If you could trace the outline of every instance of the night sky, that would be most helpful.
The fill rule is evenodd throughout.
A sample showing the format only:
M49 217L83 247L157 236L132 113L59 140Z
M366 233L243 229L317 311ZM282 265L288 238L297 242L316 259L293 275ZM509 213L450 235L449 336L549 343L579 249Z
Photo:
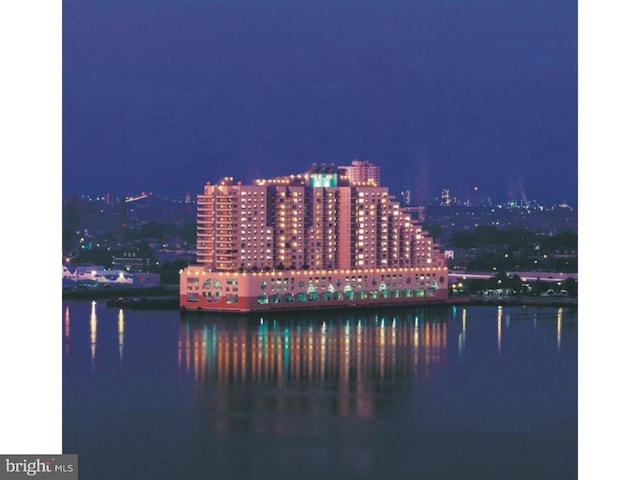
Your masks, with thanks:
M345 165L358 158L380 165L382 180L396 195L409 188L417 201L428 201L445 187L464 201L477 185L480 198L576 202L578 185L577 0L488 0L360 1L63 0L62 193L127 195L143 191L169 195L200 194L205 183L228 175L247 183L255 178L302 172L313 162Z

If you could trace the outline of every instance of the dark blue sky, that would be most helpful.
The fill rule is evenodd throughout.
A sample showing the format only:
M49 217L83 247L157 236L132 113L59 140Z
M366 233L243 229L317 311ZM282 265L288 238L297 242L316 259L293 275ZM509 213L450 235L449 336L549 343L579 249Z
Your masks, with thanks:
M354 158L365 159L382 166L382 182L396 194L409 187L418 199L433 197L445 186L461 199L469 195L474 185L497 201L509 198L576 202L578 181L577 94L577 0L470 1L454 0L361 1L63 0L63 193L114 193L118 195L146 191L168 194L200 193L205 182L229 175L243 180L304 171L310 163L333 162L346 165Z

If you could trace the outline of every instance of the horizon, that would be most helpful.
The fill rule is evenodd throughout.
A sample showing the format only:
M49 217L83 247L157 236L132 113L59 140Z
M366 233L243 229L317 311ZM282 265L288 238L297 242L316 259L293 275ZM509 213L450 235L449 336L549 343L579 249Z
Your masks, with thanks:
M482 191L475 183L470 183L462 192L445 185L434 191L432 195L428 197L424 195L416 194L416 190L407 189L398 191L394 191L391 186L384 183L385 175L381 168L381 177L380 186L388 188L391 194L399 198L405 190L411 191L412 195L421 199L423 205L429 204L439 197L444 189L449 190L451 196L462 202L486 203L491 202L495 203L512 202L537 203L550 203L555 204L566 203L577 207L578 201L577 195L573 198L553 194L544 198L529 197L521 187L507 190L502 194ZM100 190L96 188L92 191L82 190L77 188L70 191L62 191L63 198L70 196L92 196L99 197L111 194L117 198L134 196L145 194L168 197L172 199L184 198L188 195L195 199L196 195L203 192L206 183L215 184L229 175L220 174L215 180L209 179L205 180L196 188L184 191L178 191L173 187L158 189L144 188L137 190L124 191L116 189L104 189ZM309 166L293 172L273 172L272 176L250 178L232 177L234 182L240 182L244 184L250 184L259 179L270 178L295 174L301 174L307 171ZM335 165L341 167L349 165L347 161L342 164Z
M128 199L140 195L146 195L161 198L172 201L178 201L185 202L187 196L191 197L191 203L196 203L196 196L201 193L203 189L199 191L175 192L153 191L148 189L135 192L116 193L112 192L67 192L62 194L63 200L70 197L87 198L90 200L97 200L109 195L117 199L122 198ZM541 204L559 205L566 204L577 210L579 203L575 198L573 203L569 200L563 198L547 199L539 199L533 198L521 199L492 196L488 196L487 200L480 201L475 204L465 206L481 206L485 205L489 202L494 205L502 205L506 203ZM438 194L426 199L425 203L418 204L412 203L407 206L434 206L433 202L441 198ZM472 202L468 199L463 199L456 196L455 192L451 192L453 197L458 201L451 206L463 206ZM401 192L396 193L390 190L391 195L400 200Z

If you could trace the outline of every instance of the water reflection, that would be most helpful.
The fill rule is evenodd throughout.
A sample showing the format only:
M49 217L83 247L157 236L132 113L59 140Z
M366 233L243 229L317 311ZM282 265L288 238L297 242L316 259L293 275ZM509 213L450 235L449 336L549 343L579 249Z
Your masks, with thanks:
M410 386L414 379L427 376L447 360L447 320L428 318L422 312L400 315L340 316L339 320L293 319L289 321L280 319L197 320L181 322L178 339L178 366L181 371L190 373L200 385L219 389L234 386L286 387L289 393L280 400L292 402L291 388L307 394L311 388L330 394L337 415L373 416L375 394ZM303 394L299 398L299 408L308 408L309 397Z
M180 316L176 311L146 312L112 309L101 303L71 301L63 309L63 340L71 352L64 364L64 417L65 450L79 452L88 462L89 478L135 478L140 459L154 467L153 478L208 478L257 478L261 472L274 472L274 478L573 478L577 392L577 311L570 308L526 308L468 305L387 313L359 311L228 317L210 314ZM121 458L105 472L104 451ZM122 358L126 340L127 362Z
M95 359L97 344L97 324L96 303L94 300L91 304L90 325L90 340L91 358L91 362L92 370L95 366Z
M497 325L497 341L498 355L502 354L501 353L502 345L502 306L498 306Z
M124 313L122 309L120 309L118 315L118 344L120 364L122 366L123 353L124 343Z
M459 357L462 358L466 345L466 327L467 311L465 307L462 313L462 329L458 336L458 349Z
M558 355L560 352L561 344L562 322L563 309L559 307L557 314L557 349Z
M65 359L69 359L70 341L70 312L68 304L65 309L64 318L64 355Z

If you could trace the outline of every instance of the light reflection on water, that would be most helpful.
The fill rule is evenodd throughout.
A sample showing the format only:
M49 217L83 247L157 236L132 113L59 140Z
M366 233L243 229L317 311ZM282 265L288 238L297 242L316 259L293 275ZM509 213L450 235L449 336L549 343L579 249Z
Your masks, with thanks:
M64 354L66 360L69 356L70 342L70 323L71 325L69 305L65 306L64 321Z
M501 354L502 346L502 307L498 307L497 324L497 344L498 352L499 356Z
M420 375L426 376L430 370L446 360L447 324L445 320L427 321L417 319L382 316L378 318L353 317L336 321L301 321L287 322L262 320L255 326L247 322L238 323L226 321L181 321L178 338L178 367L181 371L191 374L196 381L221 386L236 384L251 386L273 386L302 389L306 385L337 385L340 393L338 411L343 415L352 414L365 417L372 415L375 388L392 382L396 385L408 378Z
M562 318L563 310L562 308L558 308L557 317L557 351L559 355L561 347L562 325Z
M122 365L124 346L124 313L123 309L120 309L118 315L118 344L119 350L120 364Z
M449 320L456 320L461 309L457 346L459 358L463 357L467 344L468 309L453 306L450 318L433 316L425 318L424 311L392 315L366 314L358 316L339 315L335 319L319 321L314 316L291 319L240 317L195 316L179 322L177 344L177 364L180 371L192 374L195 380L228 378L233 382L259 383L269 378L288 383L304 378L321 378L339 373L348 382L354 378L354 371L381 378L396 368L399 357L411 357L411 375L447 360ZM98 318L96 302L92 302L89 318L89 338L91 365L95 363L98 341ZM502 306L495 309L496 327L496 350L499 357L502 351L504 326L508 328L512 315L504 316ZM63 322L64 356L68 360L71 341L71 315L68 304L64 309ZM121 364L124 352L125 312L120 308L117 314L118 350ZM562 345L563 311L562 307L555 309L556 329L556 350L560 355ZM532 321L533 328L537 328L540 312L522 313L518 317ZM553 315L545 312L546 317Z
M156 479L175 478L178 470L191 472L190 478L208 478L202 472L214 470L223 478L268 478L257 474L255 469L281 469L279 478L406 478L411 471L420 472L422 478L572 478L574 471L574 434L576 331L577 313L570 309L462 307L435 309L409 309L387 313L365 311L228 317L209 314L179 316L177 312L141 312L110 309L101 304L78 303L62 308L65 369L65 452L78 452L87 464L99 463L91 478L137 478L101 461L104 450L135 461L146 459L157 463ZM186 460L173 464L157 462L158 454ZM397 472L391 465L395 458L405 459ZM484 469L486 476L473 477L478 468Z
M459 358L461 359L464 353L466 341L466 322L467 310L465 307L462 314L462 324L461 331L458 335L458 348Z
M95 301L91 303L90 326L90 334L91 356L91 360L92 370L95 366L95 360L97 345L97 327L98 323L97 320L96 305Z

